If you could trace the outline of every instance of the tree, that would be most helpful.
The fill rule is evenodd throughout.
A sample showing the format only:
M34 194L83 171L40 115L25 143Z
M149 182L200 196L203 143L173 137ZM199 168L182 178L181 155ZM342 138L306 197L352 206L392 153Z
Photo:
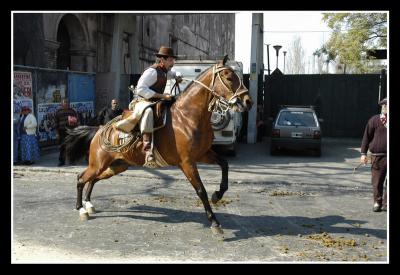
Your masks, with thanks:
M301 38L297 35L292 41L291 45L288 51L287 69L287 73L290 74L304 74L305 72L305 62L304 57L305 55L304 50L301 43Z
M337 62L334 60L338 57L335 56L335 53L331 52L327 49L325 45L324 44L321 48L316 50L313 54L313 55L318 57L317 63L318 67L318 73L329 73L329 64L332 62ZM326 69L324 72L323 68L325 62Z
M323 21L327 23L328 27L334 31L325 46L327 52L333 56L337 56L339 61L345 68L348 67L352 68L359 72L368 72L369 69L366 61L372 58L367 56L367 51L387 47L387 13L323 13Z

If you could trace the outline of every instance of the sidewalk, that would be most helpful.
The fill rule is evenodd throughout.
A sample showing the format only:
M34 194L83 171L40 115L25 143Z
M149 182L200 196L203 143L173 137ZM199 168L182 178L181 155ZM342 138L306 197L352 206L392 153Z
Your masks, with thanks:
M320 168L327 166L332 168L349 170L351 172L358 160L359 156L359 141L354 139L343 139L325 138L323 140L322 157L314 157L303 154L295 155L269 156L269 144L268 140L254 144L237 143L236 149L237 153L235 157L223 156L229 162L229 176L230 182L264 182L267 175L269 181L278 181L283 180L288 176L293 176L294 170L304 172L310 170L314 173ZM13 167L15 172L47 172L67 174L79 174L88 166L84 158L74 165L57 166L58 162L58 146L47 150L42 150L40 159L34 164L29 166L23 165L18 165ZM176 180L187 180L181 170L175 166L153 169L135 166L120 174L118 176L149 179ZM221 171L219 165L212 165L198 164L199 172L203 181L214 183L219 183L221 179Z

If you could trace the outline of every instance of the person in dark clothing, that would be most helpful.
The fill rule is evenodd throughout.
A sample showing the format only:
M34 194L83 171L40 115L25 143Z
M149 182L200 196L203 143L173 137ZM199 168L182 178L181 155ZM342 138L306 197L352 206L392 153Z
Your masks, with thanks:
M372 173L371 181L373 189L373 195L374 201L373 210L374 212L387 211L387 207L386 188L383 187L386 180L387 172L387 99L385 98L378 103L382 106L381 114L375 115L369 119L365 129L361 147L361 156L360 163L367 164L368 160L367 155L368 149L371 153L371 175Z
M67 135L67 129L75 128L79 124L78 119L78 115L76 111L70 107L68 99L63 99L61 103L61 108L56 111L55 118L56 128L58 136L58 141L60 145L59 160L58 166L62 166L65 165L65 161L66 157L64 140Z
M111 103L111 107L106 107L101 110L98 116L98 124L100 125L104 125L111 120L118 116L122 114L123 110L119 108L117 99L112 99Z

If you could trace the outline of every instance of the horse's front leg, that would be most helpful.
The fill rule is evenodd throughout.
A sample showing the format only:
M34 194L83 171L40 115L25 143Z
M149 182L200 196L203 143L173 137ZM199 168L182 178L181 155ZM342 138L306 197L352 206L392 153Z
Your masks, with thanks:
M218 164L221 168L222 173L222 177L219 191L215 191L212 195L211 200L214 204L218 202L222 198L224 194L228 189L228 171L229 169L228 162L220 156L210 149L199 161L200 162L210 164Z
M217 219L211 208L208 198L207 193L201 180L198 171L197 167L195 163L186 163L181 163L180 167L183 172L194 188L197 194L201 200L205 209L208 220L211 222L211 228L214 233L223 234L220 224Z

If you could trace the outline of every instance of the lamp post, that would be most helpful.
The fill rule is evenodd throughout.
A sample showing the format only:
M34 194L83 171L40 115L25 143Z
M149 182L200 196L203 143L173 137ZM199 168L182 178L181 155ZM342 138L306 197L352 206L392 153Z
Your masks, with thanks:
M287 51L283 51L284 57L284 74L285 72L285 59Z
M278 70L278 60L279 50L283 47L279 45L274 45L276 46L273 46L276 51L277 60L276 63L276 67Z
M267 46L267 63L268 67L267 72L268 70L268 75L270 75L270 67L269 52L269 48L270 44L263 44Z

